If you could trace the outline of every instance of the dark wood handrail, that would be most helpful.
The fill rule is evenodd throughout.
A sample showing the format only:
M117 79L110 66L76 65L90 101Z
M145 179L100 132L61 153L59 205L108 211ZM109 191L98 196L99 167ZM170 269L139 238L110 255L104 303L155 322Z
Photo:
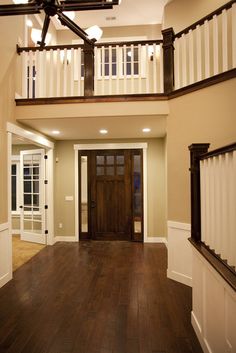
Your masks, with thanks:
M175 33L175 38L180 38L183 34L187 34L190 30L194 30L198 25L203 25L206 20L210 21L213 17L213 16L217 15L217 16L221 14L223 10L227 10L231 8L232 6L236 1L236 0L231 0L211 13L205 16L191 25L182 30L176 34Z
M212 157L217 156L234 151L236 150L236 141L235 143L219 148L206 153L201 155L199 158L200 160L204 160Z
M46 46L42 48L40 47L21 47L17 45L17 53L19 54L22 52L26 52L33 51L31 52L47 50L48 51L61 49L59 50L69 49L67 50L73 49L84 48L84 44L73 44L69 45L62 45ZM100 48L103 46L106 47L111 46L115 47L116 46L125 46L123 45L129 46L133 45L136 46L140 44L141 45L146 45L146 44L150 45L157 44L157 45L162 43L164 41L160 40L141 40L143 41L138 41L118 42L107 42L95 44L95 47Z

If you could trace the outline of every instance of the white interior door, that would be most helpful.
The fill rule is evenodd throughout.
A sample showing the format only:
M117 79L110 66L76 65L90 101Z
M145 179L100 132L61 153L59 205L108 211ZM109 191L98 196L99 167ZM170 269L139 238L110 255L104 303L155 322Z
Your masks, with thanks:
M46 229L45 214L46 210L45 203L45 151L42 149L36 149L34 150L20 151L20 179L21 189L20 193L21 199L21 216L20 222L21 240L44 244L46 244Z

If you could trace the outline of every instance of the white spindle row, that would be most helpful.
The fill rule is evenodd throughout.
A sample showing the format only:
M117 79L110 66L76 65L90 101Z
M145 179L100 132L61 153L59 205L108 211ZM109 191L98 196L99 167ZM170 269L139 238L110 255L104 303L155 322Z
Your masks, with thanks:
M94 87L96 95L128 94L143 93L163 93L163 60L162 45L155 44L137 45L109 46L95 47L95 72ZM66 49L35 50L37 51L22 52L22 95L26 98L79 96L83 95L83 64L82 57L83 53L81 48Z
M220 255L223 260L227 260L228 264L232 266L236 266L236 183L236 151L233 151L206 159L202 160L200 165L201 187L201 225L202 241L218 254Z
M229 10L224 9L220 15L214 15L211 20L207 20L201 25L197 25L195 29L183 34L179 37L175 39L174 45L175 49L175 90L180 88L229 70L236 67L236 4L235 2Z

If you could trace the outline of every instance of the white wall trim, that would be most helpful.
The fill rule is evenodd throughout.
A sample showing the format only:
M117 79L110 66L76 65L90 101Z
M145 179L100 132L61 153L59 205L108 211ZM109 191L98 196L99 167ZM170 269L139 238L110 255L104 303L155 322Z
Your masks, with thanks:
M54 239L54 245L57 242L77 242L78 240L76 236L55 236Z
M38 134L38 133L31 131L16 125L9 122L7 122L7 132L13 133L26 139L29 140L34 143L45 148L48 148L53 149L54 147L54 143L43 136Z
M190 244L188 240L190 236L191 230L191 225L187 223L183 223L174 221L168 221L168 262L167 277L171 279L179 282L188 286L192 286L192 253Z
M147 237L145 241L145 243L165 243L163 244L167 245L167 238L163 237L158 237L159 236L155 237Z
M20 235L20 229L12 229L12 233L11 231L12 235Z
M8 222L0 224L0 232L7 230L9 227L9 223Z
M147 183L147 153L148 143L105 143L99 144L74 144L75 156L75 193L74 197L75 201L75 237L79 242L79 209L78 190L79 186L78 169L78 156L79 150L94 150L127 149L143 149L143 212L144 218L143 222L144 234L144 242L147 242Z

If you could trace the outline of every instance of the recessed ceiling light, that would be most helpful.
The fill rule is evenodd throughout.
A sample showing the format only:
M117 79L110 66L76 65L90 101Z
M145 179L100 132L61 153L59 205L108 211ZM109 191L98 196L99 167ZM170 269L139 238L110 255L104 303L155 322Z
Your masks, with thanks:
M108 132L108 130L104 129L102 129L98 131L102 134L107 134Z
M60 134L60 131L56 130L54 130L53 129L52 134L56 135Z
M151 129L149 128L143 128L142 131L146 133L151 131Z

